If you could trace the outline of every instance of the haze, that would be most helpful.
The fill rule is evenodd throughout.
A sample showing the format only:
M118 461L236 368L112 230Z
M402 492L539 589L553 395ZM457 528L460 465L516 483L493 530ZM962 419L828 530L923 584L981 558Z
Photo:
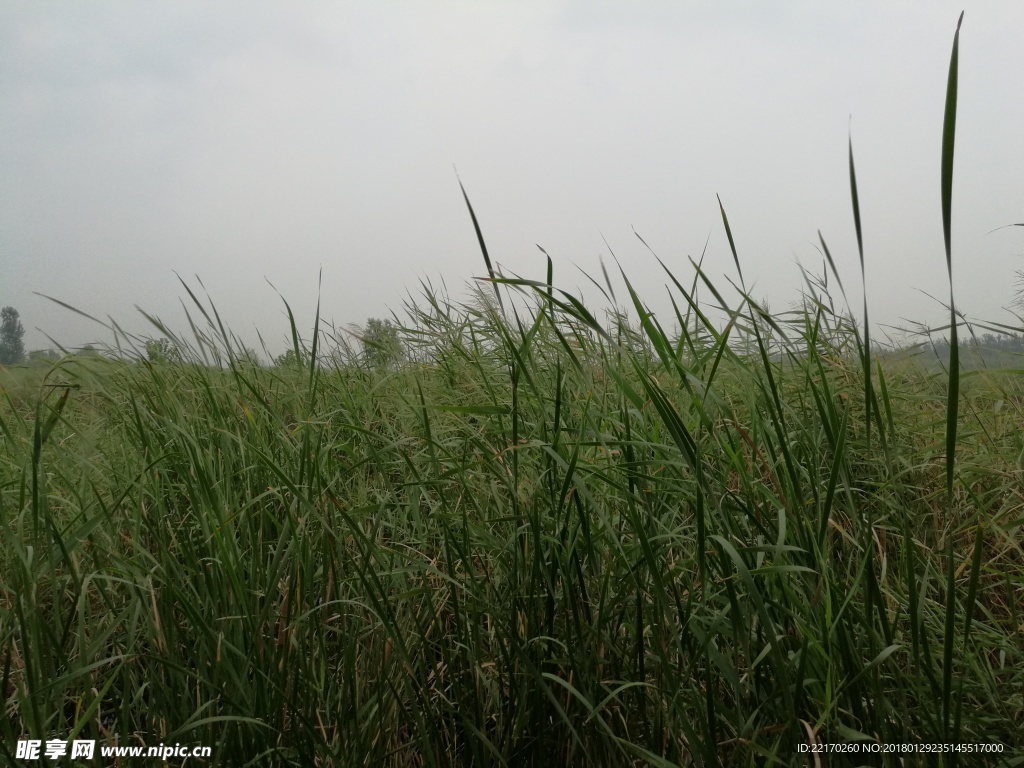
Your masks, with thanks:
M136 305L183 330L181 276L194 287L199 276L228 325L255 347L257 327L273 353L284 348L289 327L276 288L296 311L301 328L311 329L321 268L322 315L340 326L386 316L424 281L444 282L455 297L485 271L454 169L474 204L493 258L509 272L542 280L546 263L537 243L553 256L558 286L581 289L616 259L670 327L662 273L633 230L682 276L708 243L705 265L713 278L735 275L715 196L719 194L729 216L747 281L774 310L787 308L802 287L798 263L819 273L818 229L830 245L855 308L861 297L847 162L851 135L857 166L871 311L879 325L943 324L948 293L940 211L939 170L943 106L953 33L963 5L944 2L830 4L561 2L509 3L30 3L0 5L0 303L20 310L28 349L111 341L111 333L35 294L46 294L138 333L152 334ZM961 35L959 116L954 177L953 254L958 306L970 317L1020 324L1004 309L1016 296L1015 271L1024 267L1024 228L997 229L1024 220L1023 5L979 2L967 6Z

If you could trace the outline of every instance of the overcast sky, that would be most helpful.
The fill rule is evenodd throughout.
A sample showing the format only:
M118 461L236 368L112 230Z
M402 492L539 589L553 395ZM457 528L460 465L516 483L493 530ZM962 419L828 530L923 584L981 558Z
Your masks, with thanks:
M775 310L788 307L801 285L798 264L820 271L816 232L823 231L856 307L861 297L847 168L847 140L852 133L859 183L871 311L879 323L942 322L947 293L939 194L941 125L950 51L961 2L586 2L134 3L3 2L0 6L0 303L21 311L28 349L50 346L43 333L71 346L111 335L34 294L40 292L135 330L145 329L136 304L181 329L185 294L174 273L191 282L199 275L229 326L255 344L257 327L274 350L284 348L288 325L272 282L311 328L321 267L323 316L341 326L385 316L425 279L445 283L456 297L484 268L454 170L471 197L493 257L508 271L542 280L546 263L537 243L555 258L556 283L568 290L587 283L574 264L596 277L613 252L645 298L663 314L664 278L632 229L682 276L710 238L705 264L713 277L735 276L715 196L722 195L747 279ZM1015 270L1024 268L1024 228L992 229L1024 220L1024 3L970 2L962 26L953 228L957 304L971 316L1010 322Z

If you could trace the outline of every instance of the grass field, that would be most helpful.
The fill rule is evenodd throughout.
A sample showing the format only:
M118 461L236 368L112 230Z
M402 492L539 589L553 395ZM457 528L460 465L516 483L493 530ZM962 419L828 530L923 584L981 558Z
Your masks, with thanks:
M737 765L818 764L797 745L831 742L1001 745L999 754L823 756L822 764L1019 764L1024 718L1024 377L1019 370L960 372L954 331L948 370L873 357L866 313L856 321L820 279L808 277L802 311L770 315L745 295L731 303L700 269L664 271L677 314L659 322L623 278L625 313L598 314L548 278L532 283L496 274L483 249L490 278L471 301L455 302L430 289L405 311L402 358L367 360L317 327L305 343L293 327L293 365L262 367L244 359L210 304L193 296L194 333L176 340L182 359L156 362L72 355L53 367L0 371L0 694L0 753L11 761L18 738L94 739L104 744L204 744L214 757L187 764L311 766ZM956 85L955 45L942 160L947 251ZM854 214L860 226L851 150Z

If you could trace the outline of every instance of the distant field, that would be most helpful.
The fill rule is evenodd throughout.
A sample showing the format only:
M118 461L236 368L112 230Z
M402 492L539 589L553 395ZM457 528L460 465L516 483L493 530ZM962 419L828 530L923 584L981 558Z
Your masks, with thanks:
M402 359L326 358L316 366L203 365L198 344L180 362L130 363L72 356L53 368L13 369L2 378L0 640L6 710L0 742L9 748L21 734L78 734L109 743L209 744L222 764L312 765L747 764L788 760L809 739L925 743L945 740L1016 746L1024 719L1021 526L1024 507L1024 376L987 371L964 379L953 502L947 507L944 483L947 378L906 359L874 366L867 391L852 323L824 312L769 320L746 308L725 337L690 312L678 339L613 318L602 327L580 307L558 308L542 290L532 313L504 320L492 298L462 307L432 295L410 314Z

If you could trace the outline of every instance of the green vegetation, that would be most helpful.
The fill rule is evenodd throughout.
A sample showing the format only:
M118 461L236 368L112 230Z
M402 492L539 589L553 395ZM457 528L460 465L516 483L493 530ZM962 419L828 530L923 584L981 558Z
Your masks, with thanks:
M172 341L166 338L150 339L145 344L146 358L151 362L163 362L176 361L180 360L181 356L179 351Z
M364 356L370 365L377 367L397 364L401 361L403 354L403 346L400 338L398 326L388 320L369 318L361 338Z
M961 370L974 371L989 369L1021 368L1024 361L1024 333L1003 332L999 334L987 333L973 336L959 349ZM936 371L947 369L950 357L950 348L948 339L940 338L930 342L886 354L892 357L903 358L914 357L919 362Z
M23 359L25 354L23 339L25 331L20 321L19 312L14 308L9 306L3 308L0 312L2 319L0 323L0 365L11 365L20 363Z
M373 349L402 350L383 365L316 326L307 344L292 326L292 348L276 367L260 367L194 293L194 339L171 338L176 355L133 361L71 356L50 368L10 371L0 381L0 695L0 749L8 758L17 738L92 738L108 744L210 744L215 764L285 766L804 765L796 745L825 741L1000 744L1003 754L941 756L932 764L1015 764L1024 718L1024 551L1024 379L1015 371L959 371L957 335L949 338L949 374L901 357L877 358L864 329L828 295L825 277L808 276L802 310L772 316L743 291L733 304L696 262L687 280L665 266L675 309L670 333L622 276L629 310L599 319L578 297L557 288L550 258L546 280L507 279L493 269L477 227L490 279L469 303L427 289ZM860 755L857 764L918 764L915 757ZM944 147L943 178L951 180L952 140ZM608 278L600 286L612 306L618 299ZM833 284L842 286L823 240Z

